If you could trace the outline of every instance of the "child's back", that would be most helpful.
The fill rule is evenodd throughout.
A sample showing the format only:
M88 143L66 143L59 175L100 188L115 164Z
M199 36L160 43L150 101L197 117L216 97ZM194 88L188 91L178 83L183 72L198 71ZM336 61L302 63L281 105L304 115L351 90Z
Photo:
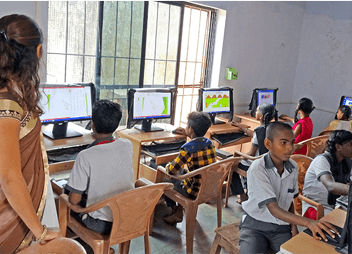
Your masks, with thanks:
M299 102L296 109L295 116L295 123L293 127L294 133L296 138L295 141L296 144L300 142L311 138L312 137L313 129L313 123L310 117L309 118L310 114L314 109L313 103L310 99L306 98L302 98ZM302 148L294 152L294 154L301 154L305 155L307 152L307 146L303 146ZM300 115L300 119L298 121L297 117L298 113Z

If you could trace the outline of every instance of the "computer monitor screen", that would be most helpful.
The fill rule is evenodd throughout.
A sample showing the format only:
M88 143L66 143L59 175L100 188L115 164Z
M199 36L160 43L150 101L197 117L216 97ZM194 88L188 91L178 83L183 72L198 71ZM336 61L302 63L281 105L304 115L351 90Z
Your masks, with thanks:
M40 88L41 97L40 101L40 105L44 112L40 117L42 124L53 123L53 131L50 133L42 132L46 135L54 139L65 138L75 136L80 136L83 135L67 128L67 122L72 121L90 120L92 116L92 106L95 100L95 88L93 83L83 83L79 84L69 85L50 85L48 84Z
M203 92L203 112L212 113L229 113L230 111L230 90L206 90L204 91Z
M258 101L257 106L261 105L263 103L268 103L274 106L275 106L275 91L273 90L258 90Z
M233 89L229 87L220 87L216 88L203 88L199 89L198 111L208 112L210 116L213 124L219 124L226 122L219 120L215 118L217 114L224 113L230 113L230 121L232 120L233 114Z
M258 106L263 103L267 103L271 104L275 107L276 106L277 94L278 88L254 88L253 91L251 99L249 106L249 110L251 111L251 116L254 117L255 117L255 113Z
M352 97L344 96L341 97L340 106L345 105L349 106L352 110Z
M137 91L134 95L133 108L133 120L152 118L169 118L171 115L171 92L145 92L141 91L141 92Z
M148 88L141 88L137 89L130 89L128 92L128 121L127 125L130 129L133 121L143 120L141 125L136 125L135 128L139 129L145 132L156 131L164 130L163 129L152 125L152 120L154 119L173 118L173 113L174 97L176 89L174 88L160 88L156 89Z

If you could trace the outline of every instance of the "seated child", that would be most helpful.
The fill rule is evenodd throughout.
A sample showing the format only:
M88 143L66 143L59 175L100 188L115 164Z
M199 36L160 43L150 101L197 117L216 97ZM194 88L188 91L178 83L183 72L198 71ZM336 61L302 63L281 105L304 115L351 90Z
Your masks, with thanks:
M351 115L351 109L350 107L346 105L343 105L339 107L337 112L336 115L336 120L331 121L327 130L341 130L352 131L352 122L350 121Z
M268 152L267 148L264 145L265 134L267 125L274 119L277 121L277 112L274 106L268 103L263 103L257 107L256 114L256 120L261 121L261 126L257 127L254 132L249 130L243 127L239 124L233 123L233 125L238 127L249 136L254 138L252 140L252 145L250 150L246 155L253 156L258 156ZM240 204L244 201L248 199L248 194L243 190L247 188L246 180L243 176L243 186L240 178L238 173L233 172L232 178L231 191L232 195L239 195L240 197L236 202ZM252 161L244 160L239 163L238 167L246 171L247 171Z
M314 109L313 102L308 98L304 98L300 99L295 112L295 117L294 119L295 123L293 127L295 138L295 144L299 143L300 142L311 138L312 137L313 127L313 123L310 117L309 118L310 114ZM294 154L301 154L306 155L307 151L307 147L306 145L301 148L295 151ZM299 114L300 115L300 119L298 121L297 115Z
M180 127L175 130L180 134L187 135L191 140L183 145L180 150L179 154L173 161L166 165L166 170L170 175L185 174L212 163L216 162L216 157L215 148L211 140L204 137L204 136L211 125L211 120L209 114L202 112L191 112L188 116L188 121L186 129ZM183 195L192 199L196 198L198 194L201 182L201 178L199 174L197 176L181 181L171 178L170 182L174 183L174 189ZM168 206L172 208L172 214L164 218L164 221L169 224L175 224L183 221L183 207L167 197L164 198ZM187 164L187 169L183 167Z
M333 237L333 233L329 229L336 230L333 226L326 222L313 220L293 214L293 200L298 194L298 165L289 157L293 154L294 148L294 134L290 125L280 122L274 122L269 124L266 130L266 137L264 143L269 152L259 159L254 161L251 165L248 171L248 192L249 200L242 202L242 207L246 214L243 217L241 225L240 237L239 241L241 254L263 253L267 253L268 249L272 249L275 253L280 251L280 246L298 232L296 224L307 227L312 231L315 238L320 239L317 233L325 240L327 240L321 229L323 229Z
M89 147L78 154L65 189L69 191L69 201L73 204L78 204L82 199L83 194L87 195L86 205L88 206L124 191L130 190L134 188L134 177L132 165L132 159L133 155L132 144L129 140L121 138L115 140L112 135L117 128L122 117L122 113L120 105L107 100L99 100L94 104L92 112L92 128L95 141ZM109 234L111 230L113 217L109 207L105 207L88 214L79 214L82 223L90 229L102 234Z
M319 155L314 158L307 171L305 177L303 192L303 195L324 206L324 213L325 215L335 208L336 200L340 195L348 195L349 189L348 179L351 172L352 142L352 133L344 130L335 130L330 136L328 142L328 147L324 154ZM316 219L317 213L316 209L305 202L302 202L302 213L306 218Z

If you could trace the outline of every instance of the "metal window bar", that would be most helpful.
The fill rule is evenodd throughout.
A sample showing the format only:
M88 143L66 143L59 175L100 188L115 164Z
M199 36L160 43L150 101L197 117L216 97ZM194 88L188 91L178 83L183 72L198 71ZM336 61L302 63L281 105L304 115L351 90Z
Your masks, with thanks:
M101 80L101 71L102 47L102 35L104 16L103 12L104 10L104 2L102 1L100 2L99 3L99 12L98 27L98 31L97 44L96 53L97 57L96 62L96 68L95 83L97 88L96 97L98 99L100 98Z
M115 25L116 23L115 36L114 35L115 43L114 56L114 60L113 77L113 84L111 84L113 89L112 93L112 97L111 100L114 101L115 89L114 85L115 87L116 70L116 61L117 45L117 35L118 21L118 17L119 13L118 12L119 6L119 2L117 2L116 7L116 18Z
M169 5L168 21L168 25L167 28L168 26L167 41L166 56L165 68L164 75L164 85L166 85L166 79L167 69L168 55L169 41L170 25L171 8L171 5Z
M86 18L87 12L87 2L85 2L84 9L84 26L83 37L84 35L83 44L83 54L84 56L85 55L85 51L86 39L85 41L86 35L86 20L87 16ZM85 57L83 56L82 59L82 78L81 82L85 81L84 80L85 63Z
M213 63L213 55L215 42L216 26L216 15L215 11L211 11L211 19L209 23L210 25L209 32L208 47L207 45L208 50L206 54L206 61L204 73L204 78L203 87L208 88L210 87Z
M65 62L64 81L66 84L67 76L66 78L67 72L67 56L68 40L68 18L69 14L68 12L69 10L68 5L68 1L66 1L66 37L65 54Z
M154 85L155 73L155 66L156 52L157 38L158 32L157 28L158 28L159 10L159 3L157 3L156 19L155 36L154 54L153 68L153 72L152 85Z

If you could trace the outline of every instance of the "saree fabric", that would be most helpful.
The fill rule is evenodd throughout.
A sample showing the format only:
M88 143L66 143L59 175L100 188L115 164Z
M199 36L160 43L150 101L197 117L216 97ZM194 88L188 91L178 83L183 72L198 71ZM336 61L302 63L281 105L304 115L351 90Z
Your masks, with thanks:
M43 143L43 139L41 131L41 123L39 118L34 118L23 110L10 93L0 93L0 118L13 118L18 120L21 124L19 141L21 161L21 170L29 191L35 210L40 220L42 215L44 207L49 176L48 166L46 154ZM14 253L26 247L32 241L33 236L25 224L11 207L8 202L0 186L0 253Z

